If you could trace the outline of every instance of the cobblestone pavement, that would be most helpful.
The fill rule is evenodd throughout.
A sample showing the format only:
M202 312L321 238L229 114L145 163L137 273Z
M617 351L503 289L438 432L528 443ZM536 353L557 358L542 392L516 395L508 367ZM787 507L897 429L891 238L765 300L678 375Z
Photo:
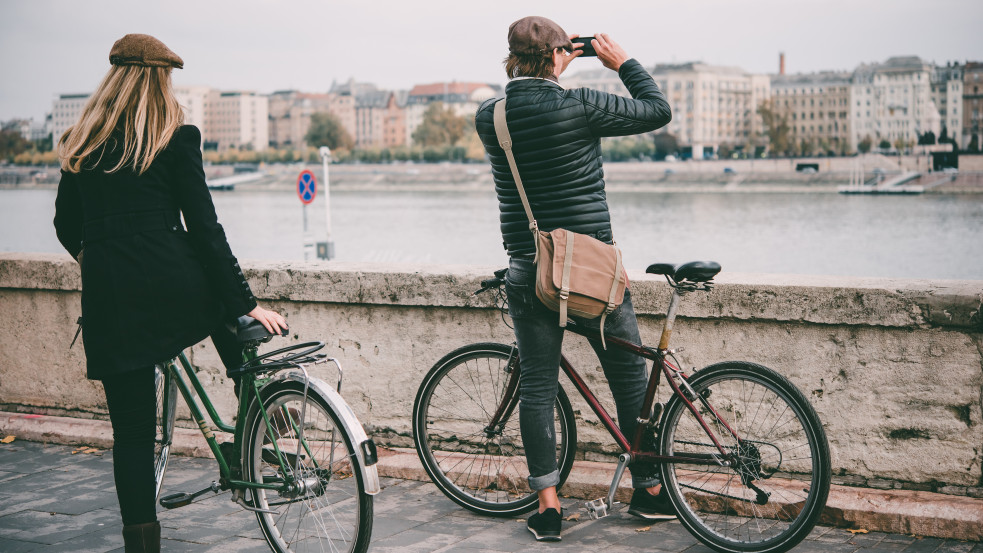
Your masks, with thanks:
M613 553L642 551L699 553L711 551L700 544L676 521L649 525L624 513L624 505L606 519L590 521L578 500L564 500L565 515L580 514L579 519L564 522L562 543L537 543L525 528L525 519L480 517L456 506L429 483L383 478L383 491L375 497L371 553L447 552L484 553L524 551L582 551ZM0 445L0 553L40 552L122 552L121 526L113 483L111 451L16 441ZM231 502L226 492L180 509L160 512L164 552L218 552L261 553L269 551L254 516ZM883 552L928 553L983 553L982 543L869 532L856 534L841 529L818 527L795 551L812 553ZM194 491L206 487L218 473L211 459L172 457L165 482L165 491Z

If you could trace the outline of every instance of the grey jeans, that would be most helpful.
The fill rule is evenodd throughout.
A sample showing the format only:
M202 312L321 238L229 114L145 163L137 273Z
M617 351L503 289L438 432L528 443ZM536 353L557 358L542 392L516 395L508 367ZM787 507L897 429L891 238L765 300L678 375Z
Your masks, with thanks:
M521 433L530 475L529 484L532 489L540 490L560 484L557 465L554 408L558 387L559 366L564 329L558 326L558 314L545 307L535 295L535 266L531 260L511 258L505 286L521 363L519 416ZM629 352L612 348L604 350L599 340L589 340L598 357L616 403L618 422L621 430L630 441L633 437L646 390L647 374L645 360ZM622 305L608 316L605 323L605 335L640 343L638 326L628 290ZM634 468L632 475L633 487L638 488L655 486L660 483L653 466ZM588 320L575 318L576 323L597 328L600 319Z

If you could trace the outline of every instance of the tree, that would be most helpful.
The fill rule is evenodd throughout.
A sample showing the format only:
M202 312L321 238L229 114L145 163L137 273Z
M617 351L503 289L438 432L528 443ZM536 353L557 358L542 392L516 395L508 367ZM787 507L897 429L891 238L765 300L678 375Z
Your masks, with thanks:
M354 147L354 140L335 115L327 112L317 112L311 115L311 123L305 138L307 144L315 147L326 146L333 150L344 148L348 150Z
M766 130L765 133L768 138L771 149L774 154L786 154L790 151L791 144L789 140L789 136L791 129L788 123L787 115L783 113L779 113L774 110L771 99L762 103L758 108L758 112L762 118L763 123Z
M663 133L656 134L653 139L654 153L657 159L663 159L670 154L674 155L678 153L679 147L677 138L672 134L668 132L661 132Z
M412 134L414 143L424 148L444 146L454 146L463 138L468 127L466 118L456 115L451 108L445 108L443 102L433 102L424 113L422 122Z
M891 144L889 140L885 138L886 139L881 139L878 146L881 150L888 150L891 148Z
M0 159L4 159L11 161L19 154L23 153L31 148L31 143L23 138L20 133L15 130L12 129L0 131Z
M931 145L936 144L936 137L933 131L930 130L918 137L918 145Z
M870 152L873 144L873 140L871 136L867 135L858 143L857 147L859 153L864 154Z

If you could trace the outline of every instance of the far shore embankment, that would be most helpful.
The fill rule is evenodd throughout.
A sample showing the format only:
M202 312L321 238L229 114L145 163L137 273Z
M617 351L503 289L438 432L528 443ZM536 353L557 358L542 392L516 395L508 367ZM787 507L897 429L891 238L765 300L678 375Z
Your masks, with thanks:
M605 163L604 174L608 190L667 193L836 193L838 187L849 184L861 171L865 182L884 174L888 177L906 172L917 172L922 175L908 184L924 187L927 194L983 193L983 155L961 156L959 174L929 171L929 158L922 156L895 157L869 154L855 157L657 162L633 162ZM423 191L490 190L494 187L490 166L485 163L414 163L399 162L388 164L333 164L328 167L331 190L416 190ZM298 174L305 169L314 172L319 185L323 185L323 166L318 163L279 163L254 166L208 165L204 168L210 183L219 183L235 176L237 190L295 188ZM48 188L56 186L59 176L57 168L32 168L7 166L0 168L0 188ZM802 164L813 164L815 172L796 171ZM255 168L255 178L237 178Z

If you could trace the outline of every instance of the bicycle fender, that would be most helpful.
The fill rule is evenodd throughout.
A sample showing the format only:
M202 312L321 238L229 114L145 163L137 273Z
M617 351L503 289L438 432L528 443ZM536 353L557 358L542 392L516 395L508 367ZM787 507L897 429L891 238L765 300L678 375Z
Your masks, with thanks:
M341 395L321 380L314 377L309 377L309 393L318 393L338 415L344 431L352 438L354 453L357 459L359 469L362 475L366 494L375 495L381 491L375 456L375 445L368 437L359 421L351 408ZM288 381L304 384L305 378L303 373L292 371L281 373L272 379L261 388L260 393L268 387ZM366 453L372 457L371 464L367 464Z

